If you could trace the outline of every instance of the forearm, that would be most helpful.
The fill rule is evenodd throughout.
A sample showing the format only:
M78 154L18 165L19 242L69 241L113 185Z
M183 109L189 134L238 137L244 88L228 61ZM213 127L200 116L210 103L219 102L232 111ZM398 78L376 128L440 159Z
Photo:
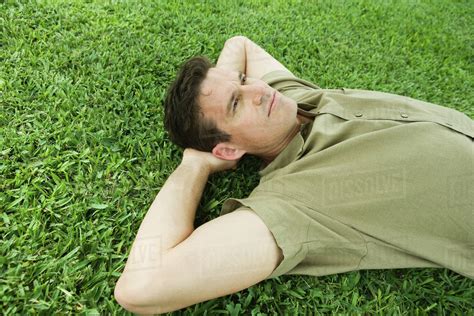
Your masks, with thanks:
M159 242L162 251L172 248L188 237L194 230L194 222L196 209L202 195L207 180L209 175L209 171L201 166L196 164L182 162L167 180L150 207L139 229L136 237L136 241L150 238L157 238Z
M210 153L200 152L189 148L184 150L182 162L167 180L155 199L142 222L132 246L125 268L116 285L115 296L122 306L130 310L137 309L155 304L157 299L161 299L158 290L163 287L163 276L170 270L169 255L179 245L194 233L194 221L196 209L208 178L210 174L236 167L237 161L227 161L218 159Z
M226 161L218 159L210 153L201 152L191 149L185 149L181 163L168 179L156 197L140 226L128 258L123 275L119 281L124 279L124 275L131 271L144 272L152 268L158 271L161 265L161 260L168 250L175 247L190 236L194 230L194 221L196 209L208 178L210 174L232 168L236 166L237 161ZM147 278L149 273L140 273L134 275Z
M148 305L147 296L142 290L146 289L153 291L156 287L157 278L164 268L164 259L167 251L186 239L194 230L193 224L197 205L200 199L210 171L198 164L186 163L182 162L167 180L155 199L142 222L134 241L122 275L117 282L115 290L115 295L122 305L130 310L137 308L133 302L139 306L141 301Z
M133 273L133 280L139 276L145 277L149 274L135 273L132 272L143 272L150 268L159 269L163 255L169 250L187 238L194 230L194 221L196 209L203 191L209 174L208 170L199 166L188 163L181 163L168 179L154 200L141 224L134 241L121 279L127 279L127 273Z

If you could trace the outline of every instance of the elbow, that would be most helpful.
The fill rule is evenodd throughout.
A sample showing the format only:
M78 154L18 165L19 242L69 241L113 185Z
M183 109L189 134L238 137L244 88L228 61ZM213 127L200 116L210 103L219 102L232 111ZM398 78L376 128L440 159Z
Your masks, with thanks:
M114 296L116 301L126 310L133 313L140 314L154 314L147 305L140 296L136 288L134 290L124 282L119 279L115 287L114 292Z
M228 39L227 39L225 44L236 43L240 43L244 44L248 39L248 38L242 35L236 35L238 36L234 36Z
M137 314L143 314L147 315L152 314L159 314L168 312L169 310L164 303L160 301L160 296L158 291L156 291L156 285L152 290L149 283L146 285L139 281L137 283L130 280L125 280L121 277L115 285L114 294L115 300L127 311Z

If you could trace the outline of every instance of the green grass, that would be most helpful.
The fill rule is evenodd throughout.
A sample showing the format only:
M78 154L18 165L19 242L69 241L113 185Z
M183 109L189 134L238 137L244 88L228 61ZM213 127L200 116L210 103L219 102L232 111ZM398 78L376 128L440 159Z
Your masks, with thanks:
M345 87L378 90L410 96L456 109L474 117L473 43L474 1L330 1L290 2L285 1L189 2L176 3L172 1L143 2L115 1L87 3L76 1L27 3L10 1L0 3L0 168L1 258L0 293L2 314L70 313L105 314L125 313L113 299L113 287L124 265L127 253L141 220L157 192L180 160L181 150L170 143L162 127L162 98L179 65L192 55L203 54L216 60L226 38L239 34L246 35L266 49L296 74L327 88ZM409 269L382 271L364 271L324 277L286 276L259 284L236 294L192 306L175 314L288 315L337 313L348 314L473 314L474 281L443 269ZM216 217L225 197L245 197L257 183L255 160L247 159L236 172L212 176L197 213L196 226Z

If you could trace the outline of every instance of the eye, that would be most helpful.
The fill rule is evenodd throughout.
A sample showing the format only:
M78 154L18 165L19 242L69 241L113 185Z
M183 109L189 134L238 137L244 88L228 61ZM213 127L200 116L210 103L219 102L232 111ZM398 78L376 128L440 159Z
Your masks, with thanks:
M234 101L232 105L232 111L235 112L238 105L239 99L240 101L240 97L241 96L237 97ZM246 75L242 73L240 73L240 80L242 85L245 84L246 80Z
M236 98L233 103L232 108L233 111L235 112L236 109L238 104L239 98Z

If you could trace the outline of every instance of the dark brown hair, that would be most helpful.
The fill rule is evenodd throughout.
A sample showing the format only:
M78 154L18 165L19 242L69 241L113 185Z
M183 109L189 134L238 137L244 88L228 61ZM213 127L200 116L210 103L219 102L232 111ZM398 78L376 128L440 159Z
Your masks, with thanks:
M164 125L172 141L176 144L184 148L193 148L198 150L210 152L216 144L230 140L230 135L218 129L214 121L205 118L202 112L198 101L201 85L212 65L210 61L205 57L198 56L192 58L183 64L175 80L170 86L167 93L164 104L165 110Z

